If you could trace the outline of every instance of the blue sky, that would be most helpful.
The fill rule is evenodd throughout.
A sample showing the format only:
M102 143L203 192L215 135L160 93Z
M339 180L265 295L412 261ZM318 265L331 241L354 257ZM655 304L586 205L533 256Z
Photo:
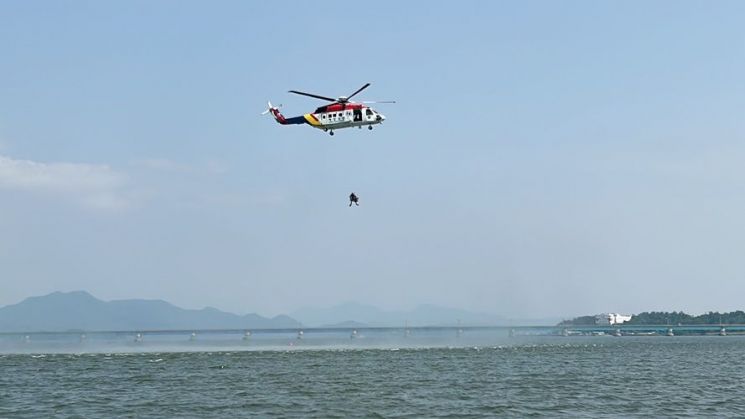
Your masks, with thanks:
M745 4L738 2L508 2L373 3L327 2L319 5L261 2L15 2L0 4L0 290L0 306L56 290L86 290L101 298L161 298L186 307L212 306L231 311L276 314L311 305L325 306L352 300L397 310L429 302L517 317L565 316L606 311L679 310L694 311L743 309L744 244L745 124ZM270 99L289 117L313 110L320 102L286 93L292 88L330 96L348 95L365 82L373 83L358 99L399 101L377 108L389 118L373 131L341 130L333 137L305 126L282 127L261 113ZM360 195L361 207L349 209L344 201L351 190Z

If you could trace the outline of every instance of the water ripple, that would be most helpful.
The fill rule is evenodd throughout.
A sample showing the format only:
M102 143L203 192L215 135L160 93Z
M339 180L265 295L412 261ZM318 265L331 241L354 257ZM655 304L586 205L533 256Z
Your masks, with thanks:
M43 417L56 416L109 417L114 416L196 416L219 417L253 416L306 417L513 417L536 416L563 417L745 417L745 370L738 367L745 354L745 339L709 337L668 339L667 337L613 339L600 343L592 339L556 338L522 344L432 348L320 349L207 352L1 355L0 365L0 417L13 416Z

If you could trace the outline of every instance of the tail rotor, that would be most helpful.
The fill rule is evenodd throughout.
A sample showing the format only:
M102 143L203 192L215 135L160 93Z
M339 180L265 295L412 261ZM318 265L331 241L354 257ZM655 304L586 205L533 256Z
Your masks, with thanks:
M261 115L265 115L273 111L274 110L278 110L281 106L282 108L282 104L281 104L276 107L273 106L269 100L268 102L268 107L265 111L261 113Z
M268 107L263 113L262 111L262 115L267 115L265 114L270 113L277 122L283 125L287 124L287 120L285 118L278 109L282 106L281 104L277 106L273 106L271 102L268 102Z

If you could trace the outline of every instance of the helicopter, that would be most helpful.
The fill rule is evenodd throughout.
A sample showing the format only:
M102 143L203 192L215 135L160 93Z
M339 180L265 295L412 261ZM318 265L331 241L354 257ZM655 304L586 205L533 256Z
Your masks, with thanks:
M333 137L335 129L356 127L361 128L366 125L369 130L373 130L373 125L380 124L386 119L384 115L366 105L373 103L395 103L395 101L364 101L359 103L350 101L350 99L368 87L371 83L367 83L349 96L341 96L336 99L309 93L293 90L288 92L327 101L332 103L317 108L314 112L294 117L285 117L279 110L280 105L276 107L268 101L268 109L261 114L271 113L276 121L282 125L291 125L306 124L329 133Z

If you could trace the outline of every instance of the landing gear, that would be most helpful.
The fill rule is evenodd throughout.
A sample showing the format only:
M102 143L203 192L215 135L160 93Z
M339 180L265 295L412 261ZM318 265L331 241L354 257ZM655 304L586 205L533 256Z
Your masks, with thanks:
M373 126L372 125L368 125L368 129L371 130L373 129Z
M332 130L328 132L330 133L329 134L332 136L334 135L334 131Z

